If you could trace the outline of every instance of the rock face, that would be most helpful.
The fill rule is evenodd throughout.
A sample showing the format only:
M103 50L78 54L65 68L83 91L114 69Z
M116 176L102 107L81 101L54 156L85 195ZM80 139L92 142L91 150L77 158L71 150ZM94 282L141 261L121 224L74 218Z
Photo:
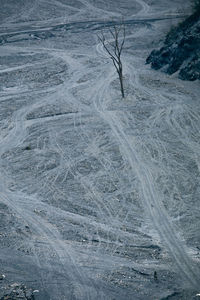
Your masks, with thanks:
M170 75L178 71L178 75L180 79L187 80L195 80L200 79L200 13L195 13L178 26L170 31L167 36L165 40L164 45L161 49L157 50L153 50L149 56L146 61L147 64L150 63L153 69L158 70L159 68Z

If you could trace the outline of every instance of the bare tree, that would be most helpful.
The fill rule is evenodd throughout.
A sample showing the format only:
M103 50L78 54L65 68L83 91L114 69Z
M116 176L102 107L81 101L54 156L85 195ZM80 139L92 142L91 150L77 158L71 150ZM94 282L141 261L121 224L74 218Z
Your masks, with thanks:
M101 32L101 36L97 35L104 48L108 54L110 58L111 58L114 65L118 74L120 85L122 97L123 99L125 96L124 92L123 77L123 70L121 58L121 55L125 41L126 34L124 22L121 25L117 26L113 26L113 29L109 29L109 32L111 36L114 40L112 42L105 38L105 34L102 30Z

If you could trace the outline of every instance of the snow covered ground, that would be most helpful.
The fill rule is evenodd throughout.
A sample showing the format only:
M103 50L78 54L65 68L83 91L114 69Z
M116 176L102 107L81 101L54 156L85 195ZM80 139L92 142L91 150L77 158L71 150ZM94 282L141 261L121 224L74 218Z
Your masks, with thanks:
M141 0L37 0L27 1L3 0L0 16L0 251L1 273L6 275L5 283L21 282L40 291L36 299L66 300L71 299L135 299L161 299L173 294L178 300L183 290L190 291L193 298L198 292L200 277L199 265L200 257L199 181L200 177L200 121L199 82L185 82L150 69L144 62L151 49L159 46L161 39L170 27L184 12L182 0L145 1ZM126 42L122 58L124 66L125 100L121 99L118 79L114 67L98 40L97 35L102 29L106 32L114 24L119 24L123 15L126 26Z

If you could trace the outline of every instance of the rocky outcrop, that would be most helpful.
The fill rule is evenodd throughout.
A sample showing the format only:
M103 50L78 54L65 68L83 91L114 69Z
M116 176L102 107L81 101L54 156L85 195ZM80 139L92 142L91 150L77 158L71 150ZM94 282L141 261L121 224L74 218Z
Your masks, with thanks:
M150 63L153 69L157 70L160 69L168 74L172 74L178 72L179 79L188 80L195 80L200 79L200 13L195 13L178 26L170 31L167 36L165 40L164 45L161 49L157 50L153 50L147 59L145 63Z

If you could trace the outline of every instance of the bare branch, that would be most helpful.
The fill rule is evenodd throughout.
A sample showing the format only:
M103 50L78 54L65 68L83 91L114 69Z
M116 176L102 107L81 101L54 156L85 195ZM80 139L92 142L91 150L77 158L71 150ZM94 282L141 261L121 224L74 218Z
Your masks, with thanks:
M118 61L115 57L111 52L108 47L107 47L105 43L105 39L103 35L103 38L102 38L98 36L98 37L102 44L105 49L112 59L117 63L118 63Z
M126 35L125 26L123 26L123 38L120 49L119 54L121 55L122 50L125 42Z

